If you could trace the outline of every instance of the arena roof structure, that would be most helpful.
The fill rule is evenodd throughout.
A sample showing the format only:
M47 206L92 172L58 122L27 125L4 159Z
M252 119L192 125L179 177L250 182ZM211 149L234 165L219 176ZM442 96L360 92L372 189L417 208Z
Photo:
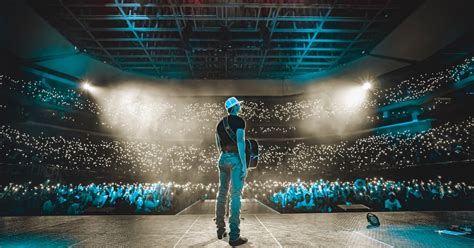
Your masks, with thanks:
M366 55L405 18L417 8L422 1L382 0L349 0L299 1L290 0L268 1L228 1L120 0L47 0L28 2L46 20L82 52L124 71L135 72L158 78L185 79L289 79L311 73L327 71Z

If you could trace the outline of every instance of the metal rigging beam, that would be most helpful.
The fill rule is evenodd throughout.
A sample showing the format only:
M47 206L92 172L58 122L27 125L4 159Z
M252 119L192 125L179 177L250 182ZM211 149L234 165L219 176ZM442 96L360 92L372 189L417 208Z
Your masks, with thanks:
M250 78L254 79L257 75L258 72L254 71L242 70L237 71L231 71L229 76L231 77L246 78ZM282 72L277 71L273 72L267 72L260 74L266 78L270 78L281 79L288 78L294 74L291 72ZM162 74L163 76L173 78L178 78L183 76L182 71L167 71ZM213 74L222 75L222 71L211 70L207 71L196 71L196 77L202 77L209 74ZM143 72L149 72L153 73L153 69L147 68L136 68L132 71ZM312 68L305 71L300 71L295 74L302 75L311 72L319 71L321 70Z
M132 21L146 20L163 21L173 21L177 19L181 21L225 21L225 18L222 16L208 15L182 15L178 17L175 17L171 15L161 15L157 16L143 15L135 15L126 18ZM276 19L279 22L321 22L324 18L320 16L280 16ZM123 20L124 17L120 15L81 15L76 17L81 20L98 21L112 21ZM272 21L276 18L271 17L245 16L235 16L231 17L228 17L227 21ZM355 17L334 17L336 16L327 18L327 22L364 22L366 19ZM59 16L59 18L64 18L64 16Z
M322 29L327 19L330 15L333 9L334 8L329 8L326 13L321 22L317 27L317 31L315 32L314 33L313 37L311 38L306 48L303 52L298 60L298 62L292 71L295 72L298 68L301 63L305 57L307 53L316 39L319 34L320 29ZM334 4L336 4L336 1L338 0L335 0Z
M305 57L307 58L314 59L335 59L339 57L340 56L328 55L309 55ZM151 55L152 58L169 58L173 59L178 58L186 58L186 56L180 55L168 54L165 54L161 55ZM298 58L301 56L295 55L279 54L281 55L268 55L267 58L277 58L275 59L284 58ZM263 56L259 55L234 55L233 58L238 59L245 59L260 58ZM117 57L122 59L131 58L143 58L143 56L141 55L118 55ZM209 55L192 55L193 58L209 58Z
M109 32L126 32L135 30L141 32L176 32L180 31L176 28L168 27L136 27L132 28L128 27L97 27L89 29L92 31ZM313 33L319 30L318 29L312 28L275 28L273 33ZM318 31L321 33L358 33L361 29L345 29L341 28L339 29L324 29ZM256 30L253 28L233 28L228 31L235 33L257 33L262 31L260 29ZM216 33L220 31L220 27L201 27L199 28L193 28L193 32L211 32ZM72 28L69 30L78 30L73 28Z
M271 42L273 33L275 29L277 24L277 20L276 19L278 16L280 9L281 8L277 8L273 17L272 27L270 31L269 37L268 38L269 42ZM265 62L266 57L270 48L266 48L263 55L259 68L259 71L258 75L260 75L262 73ZM267 18L267 24L269 20Z
M119 11L123 17L131 31L135 37L136 38L136 42L138 42L144 52L152 65L154 68L158 76L160 73L160 72L156 66L155 67L154 62L149 53L147 49L147 47L145 47L141 39L137 33L134 29L134 23L133 23L128 19L125 17L127 16L121 5L118 5L118 0L115 0L115 3L117 3L117 7Z
M162 61L158 62L155 62L156 65L187 65L187 63L183 61ZM121 62L120 64L124 66L127 65L127 67L135 65L149 65L149 63L148 62L140 61L131 61L129 62ZM328 66L332 65L332 62L302 62L299 64L307 65ZM273 62L268 62L265 64L270 65L295 65L299 62L293 62L271 61ZM244 63L248 65L253 65L251 64L259 65L260 63L261 62L253 61L245 61ZM199 65L204 65L208 63L204 61L202 62L197 62L194 64Z
M177 12L176 14L175 6L170 3L173 14L176 24L179 35L181 39L181 41L184 41L184 37L182 32L182 28L181 27L180 22L178 19ZM192 76L193 75L194 77L194 74L192 62L188 52L187 49L183 48L189 67ZM167 1L170 2L170 1L171 0ZM187 25L189 24L184 24Z
M74 13L63 3L63 0L61 0L59 1L61 5L68 13L82 28L98 46L99 47L101 51L103 51L113 64L114 65L120 68L122 68L120 66L114 58L109 52L96 38L91 32L88 27L85 26L81 21L76 18Z
M364 24L357 35L353 40L346 48L341 54L339 58L336 60L334 62L331 66L330 69L331 69L338 65L339 61L344 57L346 53L352 49L352 47L365 32L376 19L385 9L385 7L389 6L391 0L387 0L385 4L384 8L382 8L378 11L377 12L372 19Z
M181 7L188 8L223 8L221 7L230 8L276 8L284 6L287 9L312 9L317 8L322 9L326 8L345 9L373 10L379 10L384 6L380 4L337 4L333 6L332 4L322 4L318 3L312 4L292 4L288 3L283 5L275 2L276 3L205 3L197 4L187 3L180 4ZM98 4L91 3L89 4L70 4L71 7L84 8L102 8L106 7L113 8L119 7L126 8L170 8L170 4L162 4L148 3L144 4L138 3L108 3L104 4L96 3ZM393 9L397 9L400 7L398 5L394 5L387 8Z
M338 51L343 52L346 48L326 47L314 47L309 49L312 51L319 51L336 52ZM168 46L159 46L155 47L147 47L147 49L151 51L154 50L160 50L165 51L172 50L179 51L183 48L180 47ZM302 47L276 47L271 49L273 51L303 51L307 49ZM237 48L233 48L229 50L236 51L259 51L262 49L259 47L241 47ZM140 47L107 47L108 50L118 50L116 51L125 50L144 50ZM201 51L211 51L215 50L215 47L194 47L194 50ZM90 50L98 50L98 47L84 47L85 49ZM364 50L363 48L351 48L347 51Z
M350 39L329 39L295 38L276 38L271 40L272 42L291 43L301 42L302 43L308 43L312 41L322 43L350 43L353 41ZM182 41L178 38L143 38L142 41L151 42L177 42ZM97 41L116 42L134 42L136 38L96 38ZM237 38L230 41L235 42L251 42L260 43L264 40L260 38ZM193 42L219 42L219 39L213 38L191 38L190 41ZM82 37L78 37L77 40L89 40L89 38ZM371 40L360 40L356 42L365 42Z

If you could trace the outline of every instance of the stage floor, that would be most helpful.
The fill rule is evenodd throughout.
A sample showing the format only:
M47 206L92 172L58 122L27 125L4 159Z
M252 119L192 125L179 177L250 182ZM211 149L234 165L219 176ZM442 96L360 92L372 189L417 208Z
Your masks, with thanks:
M248 214L279 214L277 211L258 201L253 199L241 199L241 215ZM205 201L199 201L191 205L180 212L176 215L190 215L188 214L194 215L198 214L205 215L214 215L215 209L216 200L207 200Z
M241 226L241 234L249 239L249 244L242 247L474 247L474 239L469 237L451 236L439 234L435 230L442 229L452 224L474 223L474 212L410 212L378 213L382 225L377 228L368 229L364 213L302 214L279 214L274 212L256 213L264 208L247 208L259 210L244 211ZM174 216L61 216L37 217L0 217L0 247L89 247L229 247L226 242L217 239L212 214L182 214ZM200 208L206 211L213 207L212 202L196 203L190 208ZM244 202L244 205L254 204Z

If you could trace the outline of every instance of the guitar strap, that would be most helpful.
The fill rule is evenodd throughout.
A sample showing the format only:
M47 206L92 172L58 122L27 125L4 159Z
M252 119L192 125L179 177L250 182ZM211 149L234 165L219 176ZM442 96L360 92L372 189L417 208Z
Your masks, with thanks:
M230 139L235 143L237 143L236 140L236 135L235 133L231 128L228 121L228 116L223 119L223 125L226 132Z
M234 131L231 128L228 121L228 116L223 119L223 125L226 132L230 139L235 143L237 143L236 140L236 135ZM258 159L259 157L259 155L254 155L250 157L254 159ZM248 150L252 151L252 145L250 141L248 144L250 147L250 149ZM247 141L246 144L247 146Z

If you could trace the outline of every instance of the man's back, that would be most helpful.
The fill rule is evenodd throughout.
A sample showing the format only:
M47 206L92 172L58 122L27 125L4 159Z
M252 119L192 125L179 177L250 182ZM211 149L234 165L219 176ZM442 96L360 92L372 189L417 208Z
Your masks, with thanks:
M224 126L224 118L227 118L230 127L233 131L236 134L238 129L245 129L246 125L245 120L240 117L236 115L229 115L225 117L217 124L216 131L219 137L220 141L220 147L223 148L227 146L236 146L236 141L231 140L229 136L226 132Z
M240 236L240 210L241 206L240 199L247 172L245 145L245 121L238 116L240 109L240 103L235 97L231 97L226 101L225 106L229 115L223 118L216 127L216 143L219 153L219 160L218 164L219 172L219 190L217 194L216 209L216 217L217 235L220 240L225 236L225 222L224 218L225 212L225 206L230 183L232 185L230 199L230 216L229 221L230 227L229 240L229 244L233 246L241 245L247 242L247 239Z

